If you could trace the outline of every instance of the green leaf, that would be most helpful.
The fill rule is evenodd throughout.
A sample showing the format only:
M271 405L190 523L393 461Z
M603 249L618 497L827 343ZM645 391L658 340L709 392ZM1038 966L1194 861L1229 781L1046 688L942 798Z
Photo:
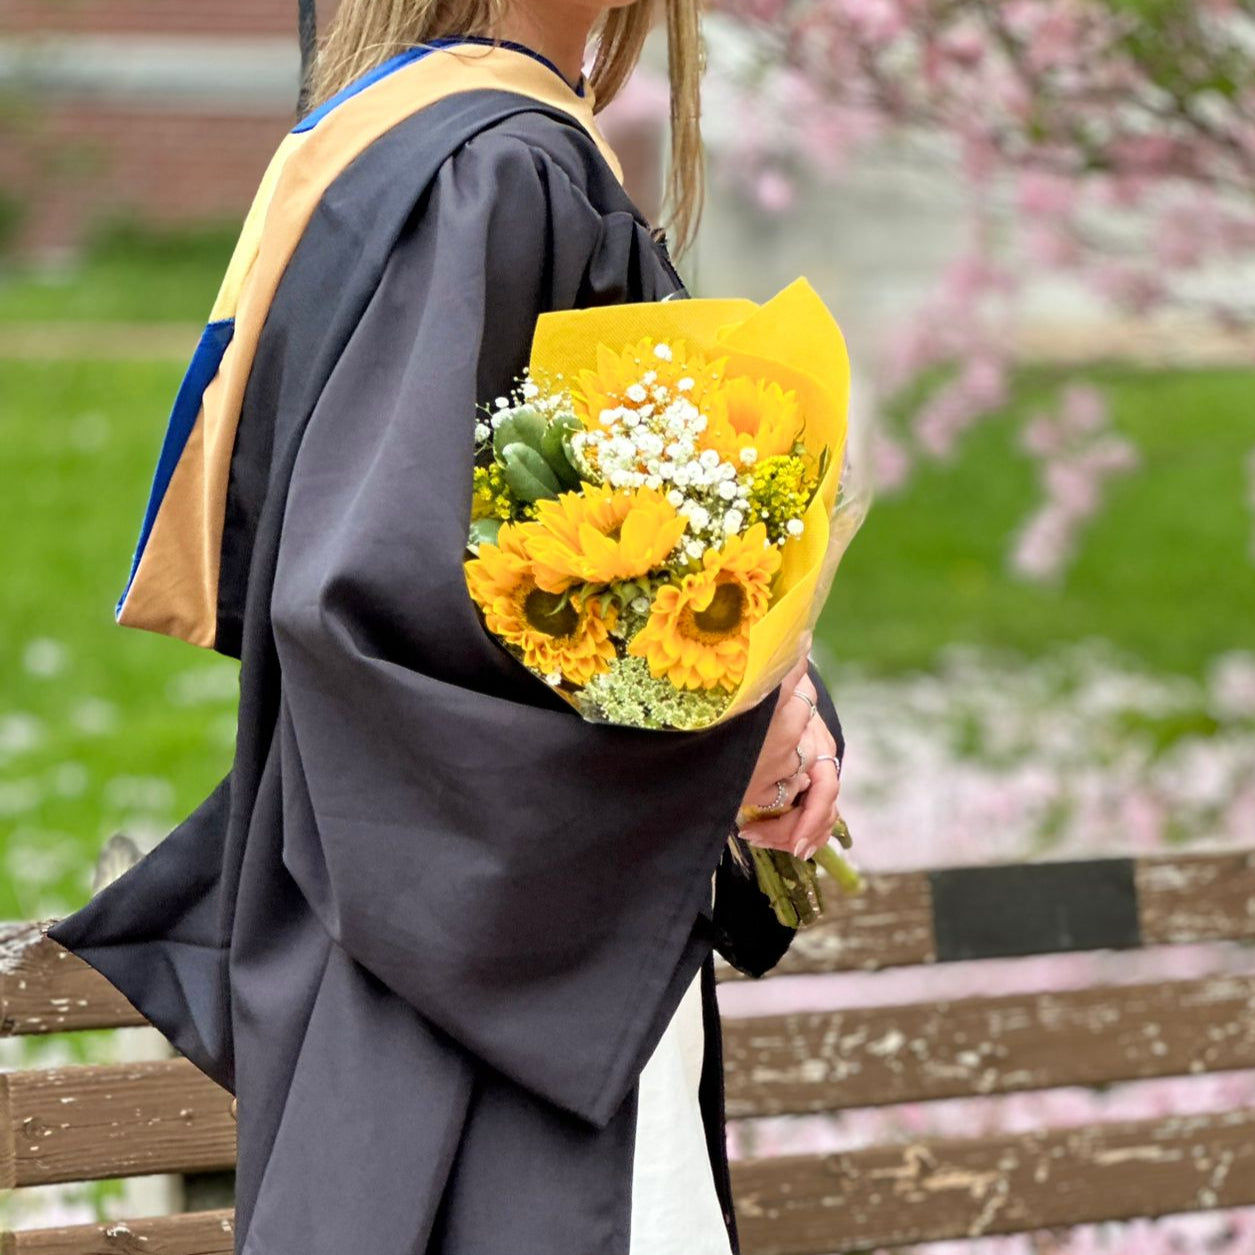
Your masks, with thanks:
M476 553L482 544L497 544L503 520L495 518L484 518L472 521L469 531L469 548Z
M494 451L499 461L503 461L506 448L513 443L522 443L539 453L547 425L545 418L538 410L529 406L522 406L512 411L495 430L493 441Z
M565 488L576 489L581 485L581 477L571 457L569 444L570 436L583 427L574 415L562 415L548 425L541 442L541 452Z
M524 443L516 442L505 446L502 452L504 475L511 490L521 501L528 502L558 497L561 488L560 482L539 451Z

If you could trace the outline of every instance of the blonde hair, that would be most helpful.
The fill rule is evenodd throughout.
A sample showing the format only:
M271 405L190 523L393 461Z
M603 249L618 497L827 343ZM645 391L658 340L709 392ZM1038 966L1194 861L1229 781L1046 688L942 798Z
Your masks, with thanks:
M509 0L342 0L333 24L320 47L311 70L309 104L320 104L357 78L407 48L441 36L460 35L490 36ZM700 79L704 67L698 0L665 0L670 88L670 153L666 184L666 224L678 255L692 243L704 199L704 176L700 124ZM606 106L624 86L638 62L653 19L653 0L635 0L629 5L609 10L599 25L590 82L598 111Z

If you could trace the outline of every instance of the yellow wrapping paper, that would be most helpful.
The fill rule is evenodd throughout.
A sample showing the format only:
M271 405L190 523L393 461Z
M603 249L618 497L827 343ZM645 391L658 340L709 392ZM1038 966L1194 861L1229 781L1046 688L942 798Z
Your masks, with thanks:
M775 383L798 394L804 426L803 441L811 455L829 451L823 479L803 518L804 533L784 546L771 608L750 630L748 659L743 679L721 721L751 708L777 686L797 660L801 637L817 620L837 566L862 517L862 506L839 496L847 448L850 370L843 334L825 304L806 280L800 278L761 306L749 300L688 299L557 312L544 315L538 321L529 367L532 376L578 389L581 372L596 370L599 347L617 353L648 336L656 343L680 342L710 360L725 359L724 376L746 375Z

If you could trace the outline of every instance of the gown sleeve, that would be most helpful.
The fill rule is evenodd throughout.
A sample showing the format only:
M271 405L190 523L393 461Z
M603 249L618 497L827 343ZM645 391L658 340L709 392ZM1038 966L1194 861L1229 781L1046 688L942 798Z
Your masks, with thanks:
M603 1128L620 1107L708 950L711 881L770 719L773 698L735 720L700 733L659 733L585 723L486 633L466 589L463 570L477 406L504 392L525 363L536 316L547 309L656 298L674 287L642 223L627 209L599 210L581 185L578 153L553 153L524 135L487 131L450 157L389 258L383 278L313 410L293 467L270 604L282 684L278 719L284 804L282 860L336 945L467 1051L543 1098Z

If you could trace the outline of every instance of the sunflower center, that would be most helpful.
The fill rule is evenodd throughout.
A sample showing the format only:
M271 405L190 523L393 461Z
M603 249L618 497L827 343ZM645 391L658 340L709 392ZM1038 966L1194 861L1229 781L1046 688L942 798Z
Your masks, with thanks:
M707 608L693 613L693 622L702 633L721 636L733 632L739 628L745 610L746 600L744 589L736 582L723 582L718 585Z
M563 637L573 634L579 627L579 612L570 599L536 588L527 594L524 603L524 614L531 627L550 636Z

